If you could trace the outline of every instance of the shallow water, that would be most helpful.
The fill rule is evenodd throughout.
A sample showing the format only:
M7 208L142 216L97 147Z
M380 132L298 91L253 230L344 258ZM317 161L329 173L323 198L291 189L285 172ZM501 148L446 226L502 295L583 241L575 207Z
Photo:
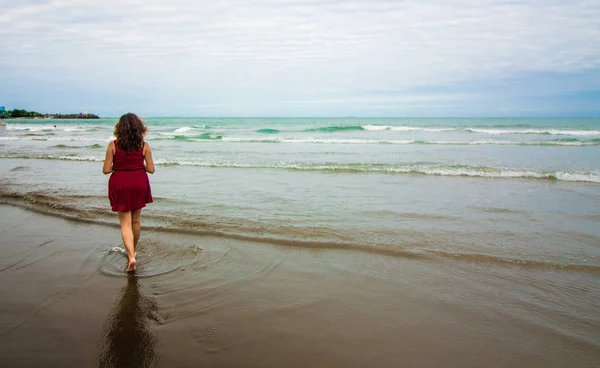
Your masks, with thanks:
M224 235L296 246L327 248L349 248L392 255L466 259L554 268L600 270L600 119L323 119L317 118L295 119L150 118L148 140L159 168L151 180L155 202L144 211L144 225L176 231ZM93 121L51 120L8 120L7 134L0 138L0 176L2 195L12 200L29 203L84 220L115 223L106 199L106 178L100 174L101 164L116 118Z

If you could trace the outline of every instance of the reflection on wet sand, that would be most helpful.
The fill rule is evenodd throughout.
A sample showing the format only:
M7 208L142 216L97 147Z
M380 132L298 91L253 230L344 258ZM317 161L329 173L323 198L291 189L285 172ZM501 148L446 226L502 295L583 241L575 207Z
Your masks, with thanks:
M156 365L158 361L158 355L156 349L157 340L150 330L148 323L154 316L156 305L149 299L144 296L139 287L138 278L132 274L127 277L127 283L123 289L121 295L107 319L103 328L98 364L99 368L120 367L151 367Z

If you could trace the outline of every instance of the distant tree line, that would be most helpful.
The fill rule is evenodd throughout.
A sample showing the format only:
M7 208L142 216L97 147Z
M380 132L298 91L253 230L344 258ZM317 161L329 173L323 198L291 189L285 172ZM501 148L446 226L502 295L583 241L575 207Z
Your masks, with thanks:
M14 109L11 111L7 110L2 112L2 116L6 118L11 118L31 117L29 118L38 117L43 117L43 115L39 113L34 111L30 111L19 109Z
M12 110L0 111L0 118L45 118L68 119L99 119L98 115L85 113L73 114L43 114L33 111L29 111L21 109L14 109Z

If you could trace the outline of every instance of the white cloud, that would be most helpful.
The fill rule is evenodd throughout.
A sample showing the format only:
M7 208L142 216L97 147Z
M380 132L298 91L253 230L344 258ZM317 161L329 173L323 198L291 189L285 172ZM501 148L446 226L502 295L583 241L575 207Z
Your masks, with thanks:
M525 73L573 73L600 68L600 3L596 1L498 1L486 0L394 1L200 1L170 0L124 1L50 0L17 3L0 1L0 38L3 51L0 55L0 85L16 80L38 83L98 86L109 83L146 95L149 100L169 103L199 101L216 106L255 103L265 106L293 101L363 100L366 91L386 90L410 91L413 87L456 84L508 77ZM371 102L373 106L392 106L393 101L380 98ZM7 98L8 92L2 91L0 97ZM432 94L432 103L441 96Z

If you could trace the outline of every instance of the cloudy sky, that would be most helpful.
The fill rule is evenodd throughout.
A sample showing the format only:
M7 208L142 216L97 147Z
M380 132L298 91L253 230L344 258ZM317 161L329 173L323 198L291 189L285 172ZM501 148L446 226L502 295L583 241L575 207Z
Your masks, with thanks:
M374 0L370 1L338 0L216 0L0 0L0 105L44 112L93 112L103 116L117 116L130 110L144 116L600 116L600 0Z

